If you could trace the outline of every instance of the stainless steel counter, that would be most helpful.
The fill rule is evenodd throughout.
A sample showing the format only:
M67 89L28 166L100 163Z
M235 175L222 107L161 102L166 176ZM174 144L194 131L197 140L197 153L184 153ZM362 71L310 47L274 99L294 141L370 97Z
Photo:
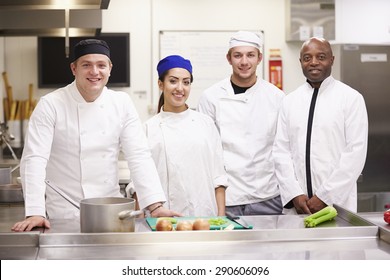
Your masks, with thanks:
M390 244L387 240L390 233L390 226L378 224L381 213L371 213L367 219L339 208L339 215L335 220L323 224L316 228L308 229L303 227L303 216L248 216L244 218L254 226L253 230L169 232L151 232L144 219L137 219L135 233L96 233L92 234L80 233L78 220L51 220L51 230L39 231L28 233L11 233L5 225L12 225L14 221L2 222L0 226L0 259L177 259L330 259L390 259ZM2 213L5 207L0 207Z
M378 234L380 238L390 244L390 233L389 235L390 229L390 224L389 224L384 221L384 217L383 212L371 213L373 212L370 212L366 213L359 213L359 216L376 225L379 227Z

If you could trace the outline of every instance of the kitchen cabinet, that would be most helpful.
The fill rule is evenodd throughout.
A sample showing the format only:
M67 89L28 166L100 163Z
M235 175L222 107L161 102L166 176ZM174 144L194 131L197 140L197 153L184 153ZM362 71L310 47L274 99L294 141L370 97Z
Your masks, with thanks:
M377 44L390 45L390 1L386 0L373 0L369 1L363 0L335 0L336 10L336 42L346 44Z

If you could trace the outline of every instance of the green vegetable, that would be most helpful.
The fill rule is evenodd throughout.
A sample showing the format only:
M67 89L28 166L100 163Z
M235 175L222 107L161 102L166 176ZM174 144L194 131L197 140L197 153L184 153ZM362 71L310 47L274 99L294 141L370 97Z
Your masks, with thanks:
M337 210L332 206L327 206L319 211L305 218L304 217L304 221L305 227L315 227L319 224L329 220L331 220L337 216Z
M219 226L223 225L228 222L227 221L227 220L223 218L210 218L208 221L210 225Z
M172 224L176 224L177 223L177 219L176 218L168 217L161 217L157 219L156 223L160 220L167 220L171 221Z

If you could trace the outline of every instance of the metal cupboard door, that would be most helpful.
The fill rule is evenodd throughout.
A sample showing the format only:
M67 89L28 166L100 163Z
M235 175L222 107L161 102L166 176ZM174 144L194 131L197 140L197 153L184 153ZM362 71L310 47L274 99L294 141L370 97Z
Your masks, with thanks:
M358 183L358 192L369 192L390 191L390 88L389 84L390 78L390 46L349 45L341 46L341 80L357 90L364 96L367 108L369 121L369 132L368 153L366 163L363 172L363 181Z

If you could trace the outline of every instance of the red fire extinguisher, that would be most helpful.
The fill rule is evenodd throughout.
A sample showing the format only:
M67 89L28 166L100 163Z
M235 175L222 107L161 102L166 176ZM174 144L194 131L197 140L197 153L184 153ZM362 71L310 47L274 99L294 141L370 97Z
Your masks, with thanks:
M270 49L269 66L269 81L280 89L282 90L283 86L282 73L282 61L280 49Z

